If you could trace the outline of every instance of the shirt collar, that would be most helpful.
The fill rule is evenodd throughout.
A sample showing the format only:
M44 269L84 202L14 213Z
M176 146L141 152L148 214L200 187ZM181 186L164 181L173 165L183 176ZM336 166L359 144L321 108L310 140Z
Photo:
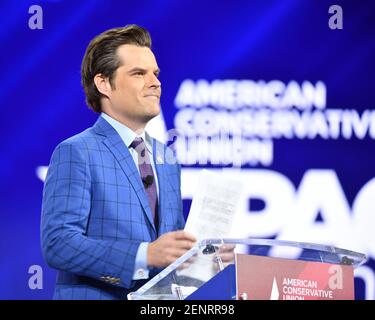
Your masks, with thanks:
M152 139L149 135L145 130L139 135L138 135L132 130L123 124L106 114L106 113L102 112L101 117L105 119L116 131L120 136L123 141L128 148L130 148L131 143L133 142L136 137L141 137L145 142L146 147L148 151L148 152L152 154Z

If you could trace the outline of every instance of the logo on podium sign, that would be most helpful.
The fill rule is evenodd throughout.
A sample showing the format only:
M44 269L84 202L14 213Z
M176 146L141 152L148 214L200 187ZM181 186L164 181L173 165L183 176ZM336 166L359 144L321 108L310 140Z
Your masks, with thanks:
M249 300L354 300L354 280L353 267L348 265L334 264L311 261L292 260L286 259L240 254L236 254L236 290L238 299L245 297Z

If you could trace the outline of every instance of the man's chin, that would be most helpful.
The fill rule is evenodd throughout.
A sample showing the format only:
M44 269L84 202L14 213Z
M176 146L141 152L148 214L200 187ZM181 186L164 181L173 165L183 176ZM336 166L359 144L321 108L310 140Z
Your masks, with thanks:
M153 107L149 109L148 115L150 118L151 119L159 115L160 113L160 106L151 106Z
M149 114L145 115L145 122L148 122L159 115L160 113L160 108L158 111L147 113Z

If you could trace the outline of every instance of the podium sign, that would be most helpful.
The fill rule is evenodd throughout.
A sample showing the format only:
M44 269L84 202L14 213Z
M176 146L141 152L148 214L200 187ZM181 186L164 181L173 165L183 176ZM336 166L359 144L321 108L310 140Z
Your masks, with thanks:
M241 254L236 254L236 285L237 299L260 300L354 300L354 281L353 266L338 264L334 264L311 261L291 260L287 259Z
M175 300L192 299L196 300L209 299L241 299L245 300L264 299L286 300L337 299L354 299L354 280L353 269L364 263L367 259L365 255L361 253L326 245L270 239L204 239L136 291L129 293L127 298L133 300ZM227 244L236 245L236 252L243 253L234 255L236 259L226 268L220 257L219 247ZM296 252L300 252L297 259L289 259L292 255L296 256ZM270 252L273 257L269 257Z

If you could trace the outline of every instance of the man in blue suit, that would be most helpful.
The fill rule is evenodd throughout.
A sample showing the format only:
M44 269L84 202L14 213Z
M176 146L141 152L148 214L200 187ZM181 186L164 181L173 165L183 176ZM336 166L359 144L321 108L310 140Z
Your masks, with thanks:
M54 295L54 299L126 299L127 292L134 291L164 267L170 264L192 247L196 241L193 236L183 231L184 225L180 187L180 169L170 149L149 136L144 129L148 121L160 113L161 84L158 78L159 70L155 57L151 49L151 40L148 31L134 24L109 30L92 39L86 51L81 68L82 82L89 107L100 115L94 126L60 143L53 152L44 188L41 227L41 240L43 253L48 264L59 271Z

